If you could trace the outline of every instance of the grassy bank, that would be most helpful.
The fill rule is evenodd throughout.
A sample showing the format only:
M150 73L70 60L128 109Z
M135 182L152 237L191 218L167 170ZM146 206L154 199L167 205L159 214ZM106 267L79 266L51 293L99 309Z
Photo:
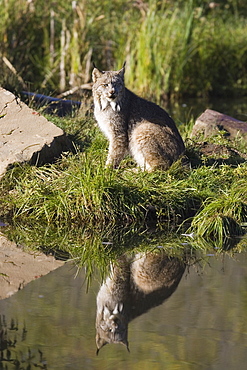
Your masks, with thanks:
M90 82L93 59L102 69L119 68L125 59L127 63L126 79L128 86L136 92L158 101L169 97L221 95L221 96L246 95L247 89L247 48L246 41L247 23L246 19L247 9L245 1L228 0L215 3L201 0L177 1L160 1L154 0L133 2L120 0L113 1L80 0L72 3L62 0L56 3L43 1L5 0L0 9L0 68L3 72L0 76L0 84L11 90L28 90L55 94Z
M205 248L199 239L203 240L211 246L213 241L220 249L231 243L229 237L240 237L244 234L247 222L247 193L246 189L247 163L232 162L227 158L220 162L215 159L210 161L199 153L195 143L187 142L187 165L178 160L167 172L158 171L150 173L138 171L130 158L125 159L118 170L104 169L107 149L107 142L95 125L94 120L87 117L82 124L79 118L59 120L61 127L67 127L67 131L74 135L77 153L65 155L58 163L37 168L29 165L18 165L8 171L0 184L0 217L12 223L18 224L26 238L37 240L37 235L43 238L42 245L56 245L60 249L77 254L85 245L89 229L100 235L99 240L112 240L112 231L129 236L129 229L134 234L155 224L169 230L177 230L178 234L192 233L194 244L198 248ZM219 135L211 141L225 143L226 139ZM240 140L230 144L243 150ZM83 237L80 241L75 238L76 233L81 235L83 229ZM188 129L185 125L181 130L188 135ZM97 250L103 246L99 241ZM118 238L118 247L123 244ZM54 238L54 230L58 231ZM79 132L78 126L83 127ZM54 122L59 119L53 117Z

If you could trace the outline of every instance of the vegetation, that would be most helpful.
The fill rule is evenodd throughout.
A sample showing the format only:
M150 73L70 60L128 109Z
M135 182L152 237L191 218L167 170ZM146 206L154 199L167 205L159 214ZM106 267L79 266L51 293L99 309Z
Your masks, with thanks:
M176 246L175 250L180 251L184 242L195 250L200 249L204 250L217 247L219 250L231 248L241 241L241 248L246 248L246 238L242 238L247 224L247 194L246 189L247 163L230 162L228 158L218 160L215 157L211 163L198 151L196 143L187 142L187 158L176 163L166 172L159 171L148 173L137 170L130 158L125 159L118 170L106 169L105 164L107 144L105 139L96 127L94 122L88 116L82 124L80 117L59 119L55 117L49 118L67 128L67 132L74 135L77 150L75 154L68 153L57 163L40 167L26 165L17 165L8 171L0 183L0 217L16 227L7 231L11 238L31 246L67 253L71 257L85 262L89 254L94 255L93 264L102 263L102 254L105 262L114 255L121 253L129 247L153 248L159 245ZM219 134L210 140L225 143L225 138ZM244 150L238 138L232 145ZM149 229L158 226L157 232L151 235ZM180 130L188 134L188 127ZM82 131L78 131L79 121L82 126ZM171 239L171 231L176 232ZM187 234L185 242L182 234Z
M247 47L246 43L247 21L247 6L244 0L233 0L210 2L202 0L174 1L143 0L136 2L120 0L112 1L82 0L67 2L63 0L58 2L15 0L4 0L0 9L0 68L3 72L0 78L0 84L12 90L28 89L34 91L58 94L72 88L75 92L80 85L90 82L91 77L92 59L103 69L119 68L125 59L128 65L126 76L128 86L143 95L154 98L158 101L168 97L222 95L247 95Z

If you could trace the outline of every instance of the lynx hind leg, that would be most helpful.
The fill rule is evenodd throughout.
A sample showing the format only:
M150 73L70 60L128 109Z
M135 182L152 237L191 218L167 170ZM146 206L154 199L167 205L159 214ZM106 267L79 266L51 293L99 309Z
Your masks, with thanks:
M132 155L137 163L142 169L150 172L156 169L161 169L166 170L170 167L174 160L178 159L176 144L172 132L168 132L171 129L147 122L141 124L134 129L130 141L130 151Z
M181 278L185 270L185 263L177 257L171 257L160 251L158 252L140 253L136 255L132 263L131 268L131 272L133 281L136 287L147 294L159 289L164 288L170 289L169 288L177 285Z

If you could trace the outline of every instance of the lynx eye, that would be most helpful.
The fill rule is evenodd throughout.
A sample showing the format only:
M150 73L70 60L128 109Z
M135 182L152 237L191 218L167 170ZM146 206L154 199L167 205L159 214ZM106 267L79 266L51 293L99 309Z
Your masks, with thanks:
M108 87L108 86L107 82L106 84L101 85L104 87Z

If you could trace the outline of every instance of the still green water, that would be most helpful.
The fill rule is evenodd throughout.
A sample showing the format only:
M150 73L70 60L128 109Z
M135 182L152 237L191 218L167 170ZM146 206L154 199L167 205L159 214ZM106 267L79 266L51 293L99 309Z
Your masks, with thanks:
M7 299L0 301L0 309L2 328L7 330L8 340L16 340L15 347L9 347L9 354L4 350L0 362L0 369L72 369L154 369L181 370L194 369L241 370L246 368L247 360L247 254L242 253L231 257L223 254L218 256L210 255L204 257L206 262L187 267L177 288L168 300L130 322L128 335L130 354L121 344L110 344L102 348L96 357L95 331L96 297L100 287L100 280L94 277L87 293L84 269L76 276L77 269L69 262L55 271L28 284L24 289ZM21 365L14 365L12 359L17 359Z
M243 121L247 121L247 96L242 98L217 98L205 100L206 99L184 99L179 102L171 104L166 107L170 115L178 122L185 123L189 122L191 118L195 119L204 112L207 108L215 110L219 112L233 117L239 120Z

